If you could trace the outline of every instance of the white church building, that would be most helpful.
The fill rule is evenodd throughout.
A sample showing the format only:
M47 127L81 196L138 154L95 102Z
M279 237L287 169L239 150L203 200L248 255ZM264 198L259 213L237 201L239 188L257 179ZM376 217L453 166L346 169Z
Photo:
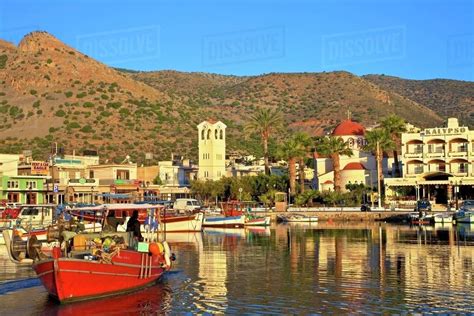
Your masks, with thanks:
M226 125L220 121L207 120L202 122L197 126L198 130L199 164L198 179L201 180L218 180L226 175L225 155L226 151Z

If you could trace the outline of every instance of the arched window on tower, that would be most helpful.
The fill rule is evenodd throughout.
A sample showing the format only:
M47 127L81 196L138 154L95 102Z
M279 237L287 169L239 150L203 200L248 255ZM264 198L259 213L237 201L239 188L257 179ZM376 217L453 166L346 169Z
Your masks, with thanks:
M223 137L223 130L220 130L220 138L222 141Z
M201 133L201 139L204 140L205 138L205 130L202 130Z
M211 133L211 132L210 128L207 132L207 139L210 139Z
M218 131L216 128L215 133L215 139L218 139Z

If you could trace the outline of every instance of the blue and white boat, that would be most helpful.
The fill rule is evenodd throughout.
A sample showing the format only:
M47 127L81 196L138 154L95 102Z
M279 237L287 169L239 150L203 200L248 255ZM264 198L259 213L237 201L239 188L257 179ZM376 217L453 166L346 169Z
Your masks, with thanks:
M201 226L205 227L209 227L230 228L240 228L244 227L245 223L245 215L242 215L238 216L229 216L223 217L225 216L215 217L208 217L204 218L203 225Z

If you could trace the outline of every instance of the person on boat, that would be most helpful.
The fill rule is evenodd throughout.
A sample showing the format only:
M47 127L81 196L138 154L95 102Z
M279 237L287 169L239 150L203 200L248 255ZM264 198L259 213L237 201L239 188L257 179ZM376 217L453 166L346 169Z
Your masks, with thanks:
M114 210L110 210L107 216L106 220L106 224L104 228L105 231L112 232L117 232L117 229L118 225L123 225L124 223L124 219L117 218L115 215L115 211Z
M140 227L140 223L138 219L138 210L134 210L132 215L129 220L127 224L127 228L126 231L129 232L133 232L133 236L139 241L143 241L143 238L141 234Z

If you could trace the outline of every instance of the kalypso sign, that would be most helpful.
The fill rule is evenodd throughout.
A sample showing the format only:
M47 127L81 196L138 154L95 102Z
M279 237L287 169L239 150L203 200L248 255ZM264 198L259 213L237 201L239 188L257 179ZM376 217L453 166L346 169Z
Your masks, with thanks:
M466 127L448 127L444 128L429 128L424 130L424 134L427 136L449 135L462 134L468 132L468 128Z

